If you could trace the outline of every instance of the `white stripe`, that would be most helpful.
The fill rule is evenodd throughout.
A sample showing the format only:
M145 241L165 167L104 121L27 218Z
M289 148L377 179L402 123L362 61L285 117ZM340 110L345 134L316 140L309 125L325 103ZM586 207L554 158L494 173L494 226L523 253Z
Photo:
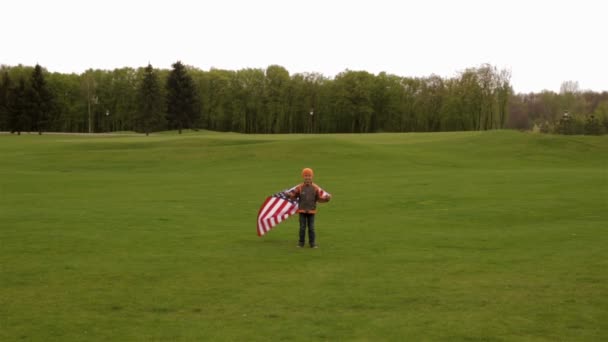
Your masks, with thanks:
M286 203L282 203L287 200L275 197L272 197L263 209L258 218L258 230L262 236L263 235L281 222L285 220L290 216L296 213L298 208L297 204L294 204L289 201ZM282 206L283 206L282 210L277 210Z
M267 222L264 222L263 224L263 228L265 232L268 232L272 227L267 224Z
M263 225L264 223L264 228L267 232L268 231L274 227L274 224L271 223L270 219L266 219L265 221L264 219Z
M279 224L279 223L283 221L283 217L284 215L286 219L289 215L285 214L286 210L287 212L291 206L290 202L286 204L281 211L282 212L278 212L278 207L283 206L282 202L277 208L275 208L277 212L271 217L267 219L270 225L269 229Z
M274 214L282 204L283 203L278 203L276 207L272 209L265 219L266 222L269 227L268 226L268 231L279 223L275 221L275 216Z
M258 218L258 223L261 223L263 220L265 216L267 211L271 208L274 203L276 202L277 198L272 198L263 209Z
M260 215L260 217L264 217L269 209L277 202L275 201L279 200L278 198L274 197L272 197L270 201L267 204L263 210Z
M262 236L263 235L267 232L266 231L264 225L264 224L260 219L258 222L258 228Z
M262 222L262 226L265 232L268 232L272 227L271 228L268 224L268 222L269 221L265 220Z
M273 197L267 204L260 215L258 219L258 225L261 229L262 235L269 231L272 227L268 227L266 222L265 221L264 217L266 212L277 202L278 198Z
M324 199L330 195L329 193L324 190L320 188L319 187L320 193L320 197Z
M269 218L273 217L275 213L282 204L283 203L277 203L277 205L273 208L266 214L264 218Z
M274 223L274 217L269 218L267 222L268 222L268 230L270 230L275 226L277 225L275 221Z

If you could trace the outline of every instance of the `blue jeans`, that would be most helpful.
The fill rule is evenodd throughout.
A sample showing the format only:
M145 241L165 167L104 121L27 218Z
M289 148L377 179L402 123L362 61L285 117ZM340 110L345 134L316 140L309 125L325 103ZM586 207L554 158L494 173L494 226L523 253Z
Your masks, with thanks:
M300 213L299 216L300 227L299 234L299 243L302 247L305 243L306 228L308 225L308 234L310 247L315 245L315 237L314 222L315 214Z

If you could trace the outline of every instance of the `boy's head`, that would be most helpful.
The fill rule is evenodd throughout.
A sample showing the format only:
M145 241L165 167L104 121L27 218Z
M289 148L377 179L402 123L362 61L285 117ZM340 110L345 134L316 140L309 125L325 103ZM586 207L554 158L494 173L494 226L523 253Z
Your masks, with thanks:
M304 180L304 183L308 184L312 183L313 174L313 170L310 168L304 168L302 171L302 176Z

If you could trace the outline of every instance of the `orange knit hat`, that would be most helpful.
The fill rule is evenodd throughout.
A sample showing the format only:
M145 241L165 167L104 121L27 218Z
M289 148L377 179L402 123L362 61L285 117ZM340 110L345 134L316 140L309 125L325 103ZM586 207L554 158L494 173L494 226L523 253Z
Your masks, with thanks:
M310 168L304 168L302 171L302 177L303 177L308 174L309 175L312 177L313 177L314 173L312 169Z

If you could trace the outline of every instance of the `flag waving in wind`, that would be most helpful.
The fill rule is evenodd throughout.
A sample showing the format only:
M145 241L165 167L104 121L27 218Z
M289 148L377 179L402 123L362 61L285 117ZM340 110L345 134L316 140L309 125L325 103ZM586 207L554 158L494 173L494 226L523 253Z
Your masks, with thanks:
M262 236L279 223L296 213L298 208L298 201L291 199L285 194L291 190L287 190L275 194L267 198L259 210L257 220L257 232L258 236Z
M296 191L300 185L297 185L289 189L279 192L267 198L262 205L258 212L257 223L257 233L260 237L267 233L271 229L297 212L299 208L298 200L287 195ZM327 202L331 195L319 187L315 185L318 189L319 201Z

